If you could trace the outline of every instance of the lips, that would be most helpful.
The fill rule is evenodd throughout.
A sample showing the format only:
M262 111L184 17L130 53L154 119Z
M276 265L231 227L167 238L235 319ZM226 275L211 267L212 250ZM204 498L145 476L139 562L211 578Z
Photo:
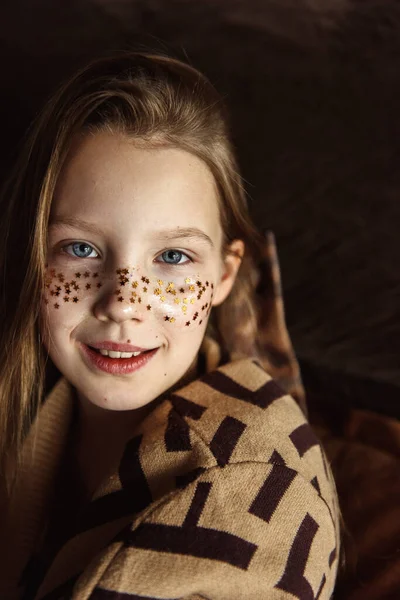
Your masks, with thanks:
M119 348L123 347L136 348L126 344L114 344L106 341L107 346L113 345L113 348L104 348L102 343L103 349L109 349L114 352L142 352L137 356L133 356L129 358L116 358L102 355L99 351L99 343L92 347L82 343L80 347L84 359L89 368L97 370L114 375L128 375L144 367L154 357L159 348L148 350L120 350ZM119 350L114 350L117 346Z
M98 350L108 350L118 352L145 352L150 350L153 348L147 348L139 347L126 343L120 343L109 341L103 341L99 342L93 342L87 343L88 346L94 348Z

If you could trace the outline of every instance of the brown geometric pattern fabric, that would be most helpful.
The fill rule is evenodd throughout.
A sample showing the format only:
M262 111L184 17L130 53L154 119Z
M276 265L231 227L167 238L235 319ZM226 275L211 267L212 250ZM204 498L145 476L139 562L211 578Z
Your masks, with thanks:
M307 417L307 407L304 388L302 383L299 365L293 348L286 324L279 262L274 234L267 230L261 253L260 261L252 274L254 285L254 298L256 302L258 314L256 318L251 318L243 305L247 302L247 298L240 295L236 296L235 303L232 307L233 313L241 317L236 320L235 329L231 333L231 354L237 358L256 357L265 369L282 388L294 397Z
M329 466L320 444L296 402L282 390L258 364L249 358L225 364L178 390L156 407L139 427L127 445L117 472L104 483L81 513L70 536L50 562L35 598L39 600L59 600L63 598L99 600L105 599L212 600L273 599L326 600L331 598L335 582L340 547L337 497ZM38 560L41 551L35 551L35 540L31 540L31 561ZM68 387L61 383L63 396L68 393ZM46 403L49 411L53 400L51 396ZM60 390L56 390L54 398L59 401ZM57 428L53 422L53 435L57 435Z

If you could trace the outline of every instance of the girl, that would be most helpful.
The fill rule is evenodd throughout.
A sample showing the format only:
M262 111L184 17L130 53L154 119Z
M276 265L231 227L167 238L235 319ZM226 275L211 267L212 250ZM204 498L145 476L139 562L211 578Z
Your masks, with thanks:
M49 103L34 127L3 199L4 230L1 235L2 307L1 407L2 525L1 597L9 599L120 599L125 598L192 599L331 598L339 557L338 508L334 485L325 455L298 405L271 377L282 362L282 349L291 348L285 332L279 337L282 314L280 303L258 311L254 293L257 262L263 250L262 240L250 222L221 99L206 78L192 67L167 57L136 53L99 60L77 74ZM269 364L264 349L274 358L267 373L261 365Z

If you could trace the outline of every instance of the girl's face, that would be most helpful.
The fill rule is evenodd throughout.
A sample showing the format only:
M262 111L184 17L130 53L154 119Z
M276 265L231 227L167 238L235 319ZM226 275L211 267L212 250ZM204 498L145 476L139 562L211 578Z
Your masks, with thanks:
M204 335L211 307L222 302L230 292L241 260L231 256L221 258L222 236L214 178L205 163L185 151L170 148L150 149L138 148L129 137L108 133L85 136L74 146L57 186L49 223L48 261L43 301L43 339L53 362L76 389L80 398L107 409L124 410L140 407L153 400L177 382L193 363ZM233 249L243 252L243 242L235 241Z

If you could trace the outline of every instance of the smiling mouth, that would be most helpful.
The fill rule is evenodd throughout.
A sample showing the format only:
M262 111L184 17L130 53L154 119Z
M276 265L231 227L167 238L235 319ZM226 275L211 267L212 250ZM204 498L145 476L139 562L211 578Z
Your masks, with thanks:
M139 356L139 355L148 353L152 351L153 350L134 352L122 352L104 349L99 349L89 346L88 346L90 349L94 351L103 356L106 356L112 358L120 358L125 359Z
M128 375L146 366L149 361L155 356L159 348L138 352L123 352L94 348L82 343L81 348L86 363L93 369L102 371L112 375Z

